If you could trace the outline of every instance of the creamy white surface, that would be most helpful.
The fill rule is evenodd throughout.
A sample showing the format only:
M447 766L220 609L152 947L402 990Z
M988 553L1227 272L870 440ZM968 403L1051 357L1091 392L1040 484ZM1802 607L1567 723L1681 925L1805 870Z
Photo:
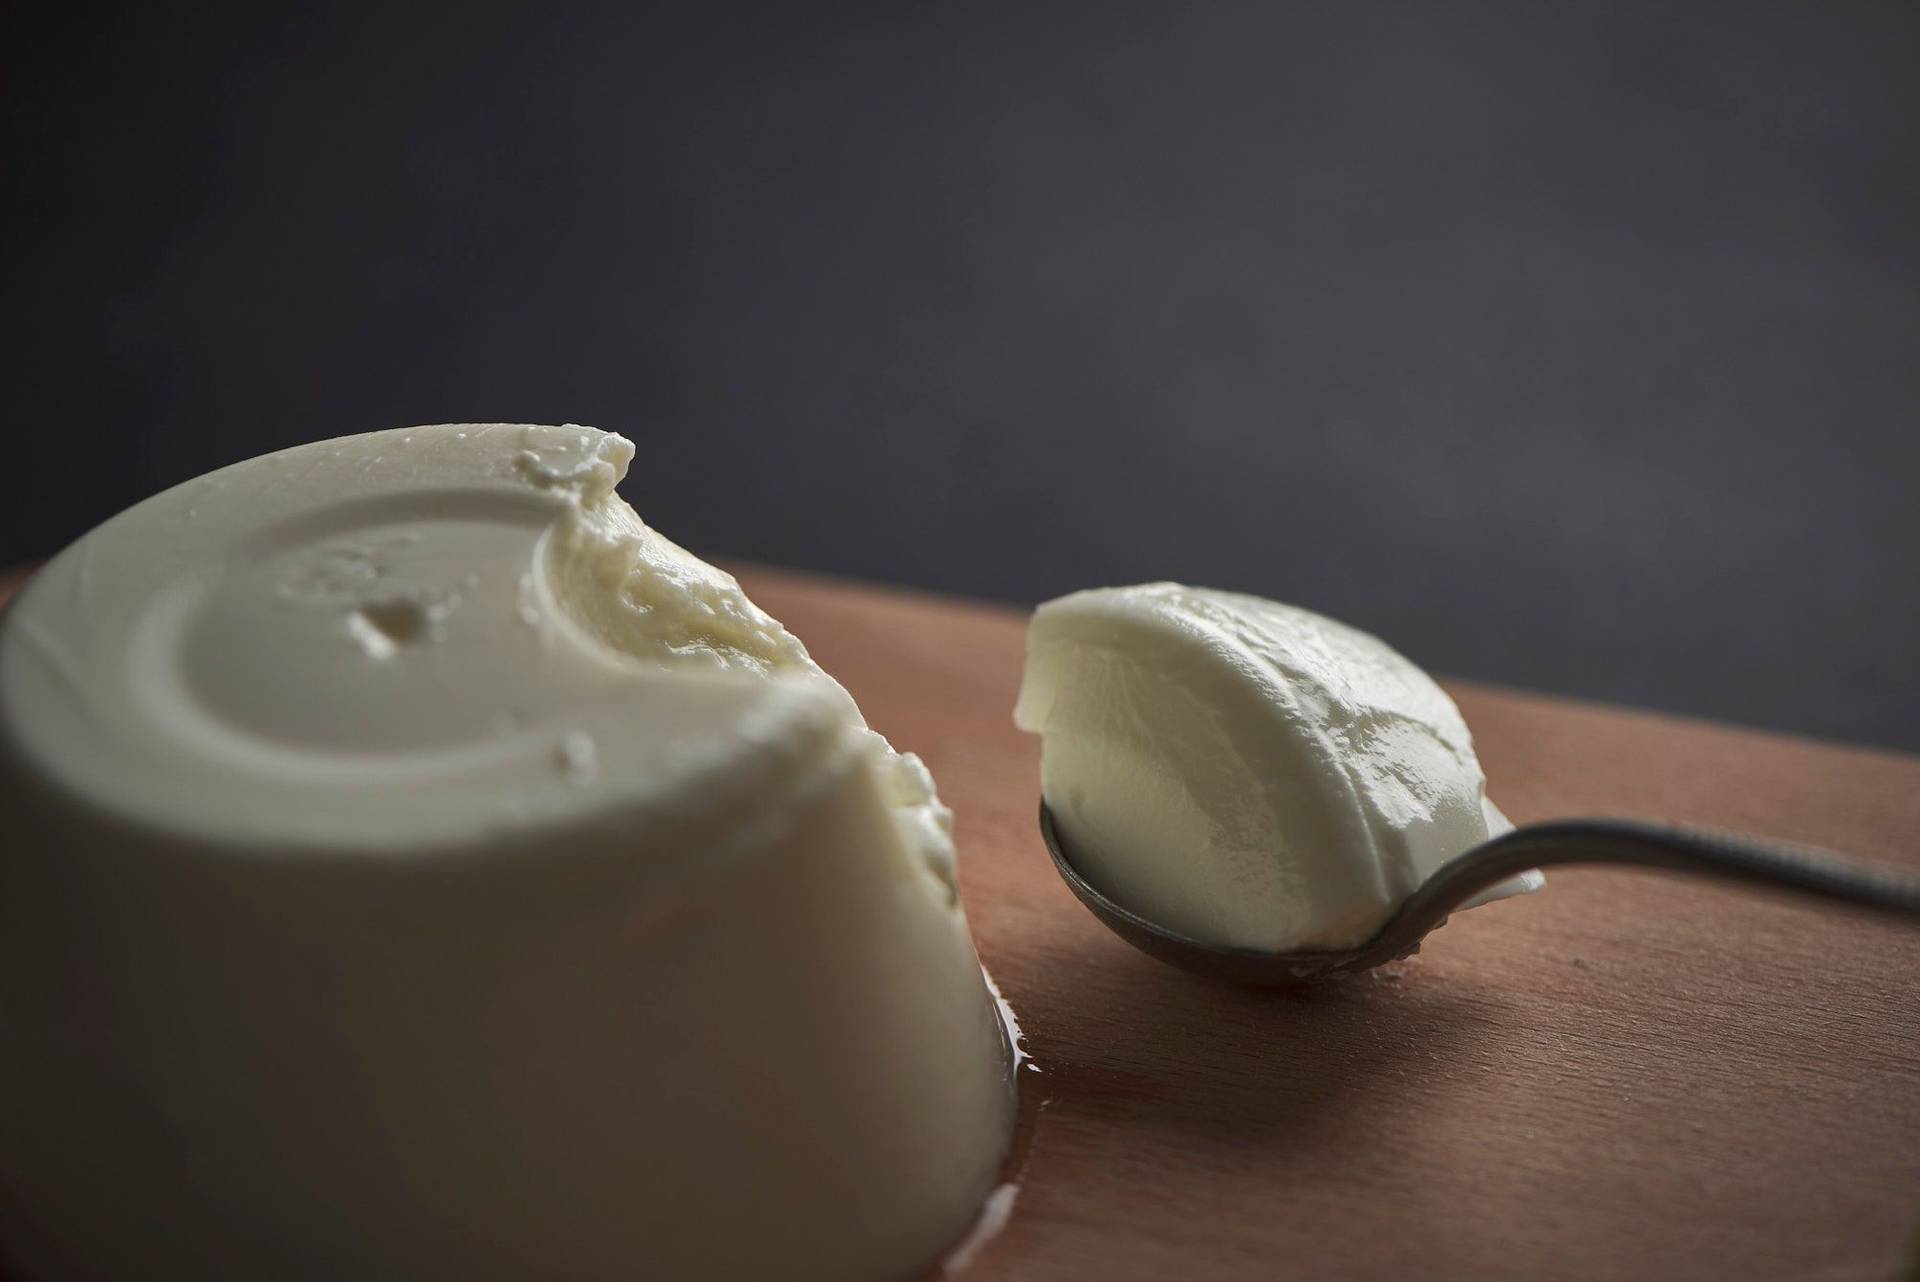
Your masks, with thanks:
M105 523L37 574L0 625L0 801L14 834L0 904L0 1239L35 1276L169 1275L168 1251L202 1277L897 1277L930 1261L963 1230L995 1178L1012 1119L1006 1048L953 888L950 819L918 759L893 753L795 639L719 572L650 530L614 491L634 453L625 439L578 426L444 425L328 441L249 461L179 486ZM167 1234L149 1239L125 1229L129 1205Z
M1439 863L1511 827L1485 797L1485 781L1466 726L1453 702L1425 673L1375 637L1308 611L1244 594L1154 583L1075 593L1040 606L1033 617L1015 721L1042 738L1042 791L1083 875L1119 902L1171 929L1210 942L1273 950L1337 949L1364 942ZM1539 885L1537 872L1505 886L1505 894Z

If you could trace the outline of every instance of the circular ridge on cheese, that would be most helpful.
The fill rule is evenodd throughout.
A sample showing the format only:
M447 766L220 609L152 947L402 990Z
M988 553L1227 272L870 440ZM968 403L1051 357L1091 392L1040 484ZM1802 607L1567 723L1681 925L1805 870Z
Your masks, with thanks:
M105 522L39 571L0 620L0 802L13 827L0 904L0 1238L33 1277L189 1272L201 1277L899 1277L938 1258L995 1183L1013 1119L1008 1050L956 896L950 816L918 758L893 751L791 634L720 572L649 529L615 491L635 453L625 438L578 426L451 424L323 441L243 462L175 487Z

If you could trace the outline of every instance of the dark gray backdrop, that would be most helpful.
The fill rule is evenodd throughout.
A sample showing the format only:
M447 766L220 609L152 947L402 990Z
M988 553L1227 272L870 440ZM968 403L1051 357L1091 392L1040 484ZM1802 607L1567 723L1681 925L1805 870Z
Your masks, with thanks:
M217 464L319 436L444 419L576 420L626 432L641 448L625 492L651 521L692 548L1023 602L1087 584L1172 576L1294 599L1377 630L1437 670L1822 734L1920 748L1915 427L1920 389L1920 5L1265 5L510 6L452 5L11 10L4 21L7 439L0 474L0 561L43 557L125 503Z

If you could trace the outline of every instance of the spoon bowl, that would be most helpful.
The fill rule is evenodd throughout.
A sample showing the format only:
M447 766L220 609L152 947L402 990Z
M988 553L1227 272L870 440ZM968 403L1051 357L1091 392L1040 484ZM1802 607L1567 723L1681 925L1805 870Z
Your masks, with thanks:
M1367 970L1417 953L1425 937L1480 891L1530 869L1578 864L1630 866L1705 876L1796 893L1835 904L1920 924L1920 878L1823 852L1720 833L1615 819L1558 820L1522 826L1457 855L1435 870L1373 938L1351 949L1336 951L1276 952L1201 941L1162 926L1106 896L1078 872L1043 799L1039 812L1041 834L1056 868L1073 893L1110 929L1149 955L1200 975L1251 985L1278 986L1317 982Z

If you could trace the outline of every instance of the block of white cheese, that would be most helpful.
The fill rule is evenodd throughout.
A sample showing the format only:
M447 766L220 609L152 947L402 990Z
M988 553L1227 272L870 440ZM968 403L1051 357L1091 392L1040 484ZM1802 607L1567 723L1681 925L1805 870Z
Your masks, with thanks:
M0 800L9 846L0 867L0 1245L25 1277L899 1279L926 1265L963 1232L996 1179L1013 1118L1008 1051L954 891L948 820L919 761L893 753L796 640L720 573L651 531L614 492L634 451L624 438L580 427L451 424L321 442L232 466L166 492L103 524L39 572L0 623Z
M1041 605L1032 619L1016 722L1042 738L1042 791L1079 873L1105 894L1157 924L1201 941L1272 951L1342 950L1370 939L1425 877L1448 858L1512 827L1489 802L1468 729L1451 699L1421 670L1375 637L1311 612L1244 594L1153 583L1075 593ZM1502 887L1507 894L1539 885L1533 872Z

